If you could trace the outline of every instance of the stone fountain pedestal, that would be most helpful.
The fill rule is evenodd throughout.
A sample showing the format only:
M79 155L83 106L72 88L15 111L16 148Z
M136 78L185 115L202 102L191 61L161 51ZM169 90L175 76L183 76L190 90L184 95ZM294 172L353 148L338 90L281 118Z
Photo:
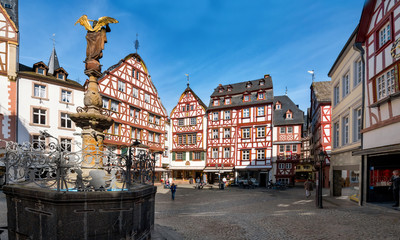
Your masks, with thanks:
M156 187L142 185L133 187L131 191L98 192L59 192L52 190L40 188L29 188L19 185L7 185L3 190L7 197L8 219L8 235L10 240L19 239L44 239L48 240L87 239L108 239L112 240L129 239L151 239L150 233L154 226L154 212Z

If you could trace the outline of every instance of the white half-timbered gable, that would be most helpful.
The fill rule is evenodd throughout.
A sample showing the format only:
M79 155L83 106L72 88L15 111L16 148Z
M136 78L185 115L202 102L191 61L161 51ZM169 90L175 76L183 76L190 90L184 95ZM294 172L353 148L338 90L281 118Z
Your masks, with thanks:
M134 53L129 55L113 66L106 70L103 75L99 80L99 91L103 98L103 108L110 110L111 115L115 122L114 124L107 132L106 144L114 145L119 147L131 145L136 139L146 146L152 151L164 151L165 131L165 125L167 117L166 110L162 104L157 91L152 81L145 64L138 54Z
M272 156L272 103L273 99L272 80L268 74L263 78L256 80L227 85L219 85L211 96L207 113L208 117L207 140L207 168L212 169L223 164L224 168L231 168L235 167L236 170L255 170L268 169L272 168L271 160Z

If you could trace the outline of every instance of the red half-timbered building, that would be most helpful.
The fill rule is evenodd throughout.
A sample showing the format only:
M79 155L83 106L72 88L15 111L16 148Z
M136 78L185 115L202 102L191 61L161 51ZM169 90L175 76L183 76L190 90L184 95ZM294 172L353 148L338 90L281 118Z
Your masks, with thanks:
M265 75L264 78L234 84L224 85L219 85L211 96L210 102L207 113L208 117L207 140L207 153L206 172L232 172L233 168L235 169L235 175L228 173L228 179L234 178L239 179L255 178L263 184L269 178L268 173L272 167L271 163L272 151L272 121L273 87L272 80L269 75Z
M102 96L103 108L109 110L114 121L114 123L106 133L106 138L104 142L107 145L116 147L118 151L127 146L130 146L136 139L142 143L142 147L148 149L153 152L161 152L165 150L164 142L165 140L165 125L167 118L167 114L149 74L146 66L139 54L135 53L127 56L116 64L107 69L99 80L99 91ZM161 156L157 155L156 167L161 168Z
M273 133L273 153L275 180L284 184L294 185L295 182L296 168L300 161L302 132L302 128L304 121L304 112L299 109L288 96L274 96Z
M171 119L172 143L172 159L169 170L173 170L173 175L175 179L187 179L200 177L205 166L206 139L205 141L207 123L206 114L207 107L188 85L185 90L181 95L178 103L171 112L170 119Z
M311 127L310 146L311 154L317 167L319 167L319 156L321 152L325 153L322 166L324 171L323 178L323 187L329 187L329 170L330 164L331 142L331 85L330 81L323 81L321 82L313 82L310 88L311 90L311 102L310 111Z

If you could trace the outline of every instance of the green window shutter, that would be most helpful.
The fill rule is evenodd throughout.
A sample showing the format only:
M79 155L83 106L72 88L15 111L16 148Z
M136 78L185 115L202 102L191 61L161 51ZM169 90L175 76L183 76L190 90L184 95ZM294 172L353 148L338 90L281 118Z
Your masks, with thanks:
M126 156L128 151L128 148L124 147L126 148L122 148L121 150L121 154L122 156Z
M189 152L189 160L193 160L193 152Z
M201 152L201 160L205 160L204 156L205 152Z
M175 161L176 157L176 153L174 151L172 154L172 160Z
M182 155L182 159L185 160L186 160L186 152L183 152Z

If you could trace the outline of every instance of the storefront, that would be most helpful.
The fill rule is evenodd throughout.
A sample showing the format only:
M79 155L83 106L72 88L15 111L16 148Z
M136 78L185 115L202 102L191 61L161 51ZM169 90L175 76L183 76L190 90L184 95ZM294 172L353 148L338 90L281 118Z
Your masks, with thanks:
M239 182L243 180L255 179L256 181L256 185L260 187L266 187L268 184L269 179L270 181L270 168L267 168L263 169L236 169L236 182Z
M207 167L204 169L204 173L206 174L207 183L212 184L217 183L223 179L225 177L227 180L229 185L230 184L234 183L234 176L233 167L227 167L219 169L217 169L214 167Z
M204 167L170 167L169 170L172 170L170 177L174 181L179 181L183 182L194 183L196 178L198 177L201 179L202 179Z

